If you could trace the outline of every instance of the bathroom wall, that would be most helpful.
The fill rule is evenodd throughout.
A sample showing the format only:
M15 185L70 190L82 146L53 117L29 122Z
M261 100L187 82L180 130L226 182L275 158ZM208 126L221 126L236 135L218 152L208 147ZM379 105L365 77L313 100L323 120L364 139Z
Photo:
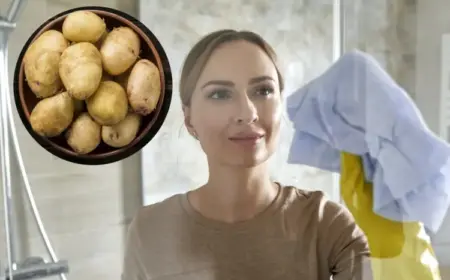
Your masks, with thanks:
M119 279L122 258L123 242L128 223L141 203L140 160L138 155L119 163L95 167L72 164L56 158L35 143L16 116L15 120L25 163L38 206L57 255L61 258L69 260L71 272L68 279L99 280ZM11 82L17 57L24 43L35 29L48 18L62 11L82 5L97 5L115 7L132 14L137 14L137 1L123 0L28 0L15 29L11 36L9 46L10 59L9 64ZM19 252L21 257L30 255L47 257L32 218L27 209L23 209L24 205L19 195L16 199L17 212L21 221L18 226L24 230L17 238L20 242ZM3 219L3 209L0 209L0 259L2 270L6 264ZM13 186L16 194L21 194L18 167L13 165ZM10 0L0 0L0 10L2 14L6 13Z

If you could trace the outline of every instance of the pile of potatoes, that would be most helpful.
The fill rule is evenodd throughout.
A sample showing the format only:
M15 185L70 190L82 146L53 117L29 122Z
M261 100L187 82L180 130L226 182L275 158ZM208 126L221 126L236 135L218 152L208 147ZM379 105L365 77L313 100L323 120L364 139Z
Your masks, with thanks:
M103 19L95 13L88 11L77 11L68 15L63 22L62 30L48 30L41 34L27 49L23 61L26 82L39 101L32 111L29 119L32 129L41 136L50 138L64 135L68 145L78 154L87 154L95 150L102 141L110 147L119 148L130 144L137 135L140 127L142 116L148 115L155 109L161 94L160 74L158 68L149 60L140 58L140 38L130 27L117 27L109 31Z

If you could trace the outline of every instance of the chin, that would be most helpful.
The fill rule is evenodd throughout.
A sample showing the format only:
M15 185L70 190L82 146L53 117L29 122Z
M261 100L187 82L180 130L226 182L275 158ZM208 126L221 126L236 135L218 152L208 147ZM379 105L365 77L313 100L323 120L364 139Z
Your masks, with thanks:
M227 160L228 164L231 165L238 167L247 168L251 168L256 167L267 162L271 155L267 154L258 156L254 155L243 155L241 154Z

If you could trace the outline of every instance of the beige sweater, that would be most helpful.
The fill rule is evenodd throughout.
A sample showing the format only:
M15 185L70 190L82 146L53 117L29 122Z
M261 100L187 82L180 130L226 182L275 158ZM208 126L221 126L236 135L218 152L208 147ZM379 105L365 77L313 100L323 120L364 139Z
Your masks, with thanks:
M355 224L351 214L343 206L328 200L320 191L306 191L291 187L283 187L274 202L263 212L251 220L234 224L228 224L208 219L196 212L189 203L186 194L176 195L156 204L144 207L135 218L130 226L122 280L276 280L329 280L331 275L336 280L362 280L362 263L369 254L367 242L362 232Z

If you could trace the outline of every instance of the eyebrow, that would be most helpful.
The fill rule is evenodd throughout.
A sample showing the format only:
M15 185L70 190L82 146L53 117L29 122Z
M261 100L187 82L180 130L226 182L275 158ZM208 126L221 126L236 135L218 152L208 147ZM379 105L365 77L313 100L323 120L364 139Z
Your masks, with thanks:
M252 78L249 83L251 84L260 82L268 80L270 80L274 81L274 80L272 77L268 76L260 76L258 77Z
M218 85L227 86L231 87L234 86L234 83L230 81L224 80L212 80L207 82L201 87L204 88L210 85ZM274 81L274 79L272 77L268 76L259 76L251 79L250 78L249 84L251 84L258 83L263 81L270 80Z

